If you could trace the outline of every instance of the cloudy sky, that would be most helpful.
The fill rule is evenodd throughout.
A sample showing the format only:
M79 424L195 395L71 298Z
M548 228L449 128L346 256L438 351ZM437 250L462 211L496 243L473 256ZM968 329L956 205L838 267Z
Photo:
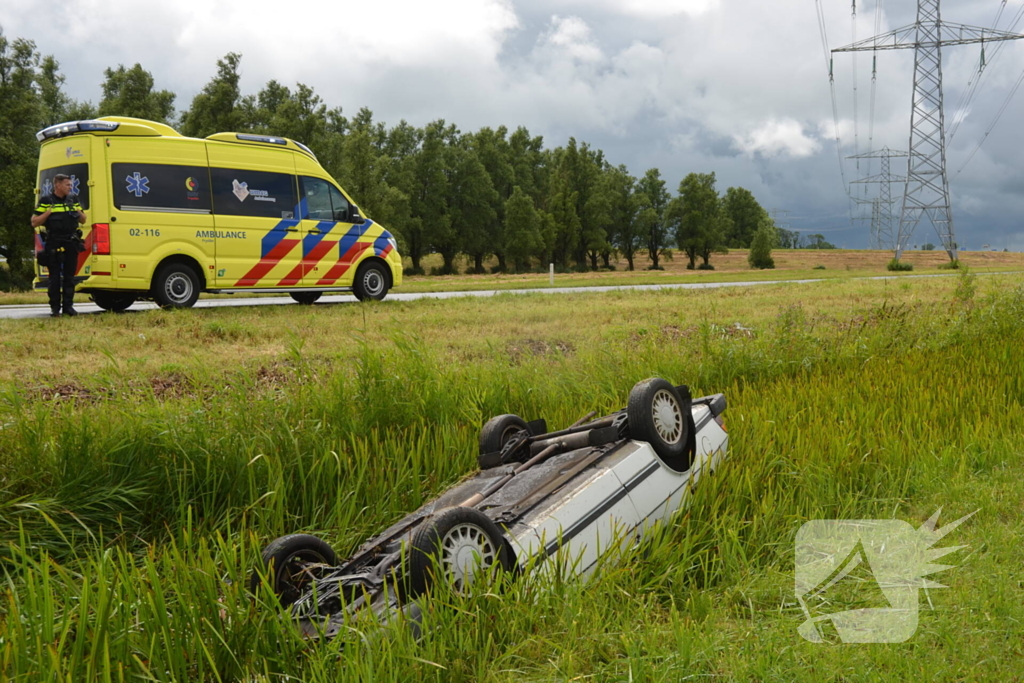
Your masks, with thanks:
M174 91L183 109L214 73L216 60L231 50L242 54L243 92L257 92L268 79L312 85L328 104L352 114L365 105L389 125L403 118L418 125L441 117L468 131L487 125L526 126L553 147L574 136L604 150L613 163L625 163L635 175L657 166L673 188L688 171L717 172L720 191L735 184L750 188L766 208L787 211L778 220L804 232L820 232L839 246L867 247L868 222L851 223L851 209L842 184L826 64L814 0L464 0L344 2L209 1L196 3L119 0L65 0L57 4L25 0L3 0L0 22L6 36L32 38L42 53L55 55L68 77L67 90L74 98L98 101L104 67L140 63L154 75L158 87ZM1024 91L1014 97L979 151L966 163L1024 71L1024 41L986 47L987 70L947 153L955 224L959 241L971 250L986 246L1024 250L1024 131ZM912 51L879 52L875 114L870 117L871 55L837 54L834 65L843 156L879 148L907 149L913 64ZM849 0L820 0L831 48L915 21L916 5L912 0L859 1L855 28ZM981 48L964 45L943 51L947 128L963 91L975 75ZM943 20L992 27L1003 0L944 0ZM1007 0L997 27L1005 30L1024 9L1024 0ZM846 162L847 180L879 172L878 162ZM912 243L938 242L930 225L922 223ZM905 171L896 160L892 172Z

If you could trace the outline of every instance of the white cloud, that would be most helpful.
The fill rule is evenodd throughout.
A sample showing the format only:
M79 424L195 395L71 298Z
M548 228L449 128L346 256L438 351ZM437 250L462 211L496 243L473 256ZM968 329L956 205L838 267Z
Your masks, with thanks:
M162 0L64 0L59 12L39 11L39 0L0 0L0 23L7 38L33 38L42 54L54 54L68 78L65 90L76 99L99 100L104 68L137 63L152 72L157 86L177 93L176 107L184 109L215 72L215 61L231 50L243 54L241 91L253 95L273 78L289 86L301 81L313 87L326 103L350 115L365 105L389 125L405 119L417 126L441 117L469 132L485 125L526 126L554 147L572 135L606 151L610 162L627 164L635 174L657 165L672 187L690 170L717 171L721 186L741 185L752 190L764 204L827 217L848 212L839 173L828 75L813 5L805 0L523 0L380 0L366 4L311 0L290 5L260 0L210 0L202 4ZM843 156L883 147L907 149L913 54L901 50L878 55L877 108L869 126L870 54L858 57L859 109L856 135L853 114L853 55L836 55L834 72ZM1024 165L1019 154L1021 130L1013 125L1024 105L1019 95L963 174L951 180L952 192L984 197L985 216L968 217L967 205L954 206L958 228L1001 226L1024 212L1015 202L1024 195ZM958 170L981 137L1024 65L1023 46L1008 46L997 62L989 62L986 81L947 154L951 170ZM948 125L954 123L953 105L974 71L978 50L966 47L943 52ZM849 3L823 3L832 48L852 41ZM992 12L969 0L948 0L942 9L946 20L988 26ZM914 22L914 3L886 3L881 31ZM879 161L845 162L847 180L879 171ZM856 36L863 39L874 30L874 11L860 9Z
M606 3L610 9L619 8L626 13L644 17L657 18L682 14L700 15L718 6L718 0L620 0Z
M603 59L604 55L594 41L589 27L583 20L576 16L560 17L556 15L552 17L550 31L540 41L563 51L571 57L586 62L595 62Z
M604 12L651 19L658 19L680 15L700 15L719 7L719 0L556 0L553 4L574 7L586 7L591 10L599 10Z
M745 135L735 136L735 142L741 149L749 154L760 154L767 157L786 155L798 158L811 156L821 149L820 143L806 134L802 125L794 119L788 118L780 120L769 120Z

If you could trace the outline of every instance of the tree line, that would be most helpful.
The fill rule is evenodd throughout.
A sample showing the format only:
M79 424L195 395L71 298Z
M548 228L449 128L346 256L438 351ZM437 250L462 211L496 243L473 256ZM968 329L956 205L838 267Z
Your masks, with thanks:
M411 260L410 274L423 273L423 257L434 252L441 256L440 274L456 273L459 256L465 257L469 272L481 272L493 256L498 271L523 271L553 263L559 270L612 268L611 258L625 258L628 268L663 269L662 261L681 251L690 268L711 268L711 256L729 249L750 247L758 230L764 231L763 244L800 247L798 234L776 230L770 217L747 188L731 187L719 194L714 173L689 173L673 193L656 167L635 178L624 165L614 165L601 150L572 138L554 150L522 126L512 130L503 126L467 132L442 119L418 128L403 120L390 128L363 107L352 118L329 106L306 84L290 88L272 79L256 94L243 94L239 86L241 56L233 52L218 60L216 73L183 111L175 112L175 93L156 89L153 77L140 64L105 69L100 104L74 101L63 92L65 78L53 56L41 56L29 39L8 40L0 29L0 254L9 261L4 288L27 286L31 279L31 231L26 227L33 207L38 148L34 133L54 123L106 115L130 116L168 123L187 136L202 137L225 131L271 134L299 140L314 150L322 166L354 197L363 212L386 226L399 240L401 253Z

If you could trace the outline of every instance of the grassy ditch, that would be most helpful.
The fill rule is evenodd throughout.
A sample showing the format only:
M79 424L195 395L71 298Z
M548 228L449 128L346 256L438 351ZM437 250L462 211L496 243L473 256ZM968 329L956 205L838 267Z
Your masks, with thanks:
M163 394L131 392L129 373L88 376L90 392L106 377L113 392L66 400L45 400L21 383L10 383L0 399L0 560L7 579L0 603L0 675L9 680L308 681L363 680L680 680L692 676L739 680L1013 680L1022 654L1018 567L1024 414L1024 381L1019 352L1024 336L1024 288L979 292L977 280L964 273L940 296L908 302L886 297L839 316L819 310L825 296L767 306L745 326L725 325L712 313L694 316L684 336L654 320L643 332L596 333L573 336L574 348L510 356L507 345L488 355L406 333L357 344L345 362L309 361L302 337L277 353L288 362L288 375L271 382L247 365L188 377L187 391ZM727 392L731 458L723 470L695 491L694 506L628 557L602 568L592 581L524 581L472 597L440 596L426 603L427 638L416 644L400 626L352 630L331 645L308 647L271 606L250 602L241 586L260 549L271 537L301 529L322 533L342 553L472 469L477 428L490 415L511 411L562 425L589 411L619 408L634 381L653 375L688 381L696 392ZM944 505L943 522L980 509L945 545L969 544L947 563L963 565L934 578L952 588L928 593L918 634L905 644L839 647L807 644L795 632L803 617L792 594L793 537L805 519L899 517L918 524ZM543 300L493 301L497 315L545 325Z

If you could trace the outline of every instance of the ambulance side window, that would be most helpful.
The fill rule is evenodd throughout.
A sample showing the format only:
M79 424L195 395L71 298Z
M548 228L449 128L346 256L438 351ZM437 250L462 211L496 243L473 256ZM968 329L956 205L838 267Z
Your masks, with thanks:
M226 168L210 168L214 210L216 214L227 215L284 219L293 219L297 201L296 194L295 176L291 174Z
M333 215L329 183L322 179L304 176L301 179L303 196L306 201L307 219L318 220L328 221L333 220Z
M114 207L123 211L167 212L176 213L211 213L211 192L208 169L204 167L166 164L131 163L111 163L111 173Z
M339 190L331 184L329 187L333 211L334 221L349 221L349 203Z

